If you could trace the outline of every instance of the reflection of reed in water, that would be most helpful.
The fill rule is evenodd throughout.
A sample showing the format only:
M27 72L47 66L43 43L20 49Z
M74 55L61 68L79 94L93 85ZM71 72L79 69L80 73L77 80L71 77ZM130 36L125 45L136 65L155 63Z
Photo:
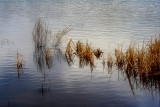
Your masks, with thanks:
M136 73L134 73L136 72L132 70L128 70L122 73L125 73L126 77L126 79L127 79L131 90L133 94L134 97L136 94L136 90L143 90L148 91L152 96L154 100L157 95L159 96L160 92L160 77L158 76L152 76L154 77L148 76L140 76Z
M49 80L47 84L44 79L44 82L42 82L41 87L40 89L39 87L39 92L42 96L44 100L45 97L45 95L46 97L50 90L51 81L50 83L50 78L48 78Z
M46 82L46 79L47 81L48 79L50 84L50 80L48 69L49 71L53 66L53 61L51 53L51 49L49 48L42 47L38 48L40 47L35 47L34 55L33 56L35 64L38 70L39 71L41 72L43 77L42 86L39 90L40 94L41 93L43 97L44 98L47 93L49 89L50 85L46 84L49 82Z
M95 64L91 63L87 60L83 58L79 58L79 67L82 68L85 66L88 66L89 64L91 71L93 71L94 65Z
M34 61L36 65L38 70L42 73L44 73L47 69L51 69L53 65L52 62L53 62L52 59L51 52L50 48L45 49L47 48L43 47L40 47L42 48L35 48L34 54L33 58L34 56Z

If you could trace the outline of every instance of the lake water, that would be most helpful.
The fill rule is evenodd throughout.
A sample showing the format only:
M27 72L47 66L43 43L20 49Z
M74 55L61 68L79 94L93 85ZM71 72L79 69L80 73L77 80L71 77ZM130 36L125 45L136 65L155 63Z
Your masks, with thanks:
M160 31L160 0L0 0L0 107L7 106L53 106L105 106L140 107L156 107L160 105L159 88L159 82L158 78L152 78L146 81L140 80L135 81L133 78L129 79L124 72L120 70L119 71L115 64L112 69L108 69L107 64L104 69L102 63L102 58L95 60L95 67L92 72L89 66L84 66L83 68L79 68L79 63L77 59L75 59L73 64L69 66L64 55L66 46L66 45L71 37L74 42L80 40L84 42L88 41L95 48L101 48L104 52L104 56L107 60L107 52L112 51L114 54L114 49L119 45L117 44L123 45L123 49L127 48L131 40L133 40L141 44L142 44L144 40L148 40L151 36L158 35ZM55 32L70 25L72 29L64 38L61 48L61 52L52 52L51 66L49 68L44 64L40 65L35 56L37 55L32 38L32 33L36 20L40 18L43 19L48 27L50 29ZM20 76L17 72L16 57L17 59L17 50L23 54L24 64L23 71L21 71Z

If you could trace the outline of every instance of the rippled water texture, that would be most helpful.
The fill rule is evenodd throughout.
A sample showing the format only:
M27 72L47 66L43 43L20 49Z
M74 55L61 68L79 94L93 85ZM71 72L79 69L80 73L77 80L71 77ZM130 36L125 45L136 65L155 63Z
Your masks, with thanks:
M75 42L79 40L84 42L87 40L95 48L101 48L104 52L105 59L107 56L107 52L111 50L114 54L114 50L119 44L123 45L124 50L129 44L131 40L135 41L142 44L144 40L148 40L152 36L160 32L160 0L0 0L0 106L44 106L90 106L135 106L154 107L159 106L159 92L157 88L151 85L157 84L155 80L147 84L146 82L138 80L134 82L134 79L127 78L126 74L118 69L115 65L111 69L107 69L107 64L103 70L102 58L95 60L95 67L91 73L90 66L84 66L83 68L79 68L78 59L75 59L73 64L69 66L67 62L64 54L67 43L71 37ZM39 58L39 53L43 53L43 50L36 50L32 38L32 33L35 22L39 18L43 19L49 29L55 32L68 26L71 26L72 30L66 35L62 43L61 50L51 51L52 55L49 65L42 58ZM24 66L22 71L17 71L16 59L17 57L17 50L23 54Z

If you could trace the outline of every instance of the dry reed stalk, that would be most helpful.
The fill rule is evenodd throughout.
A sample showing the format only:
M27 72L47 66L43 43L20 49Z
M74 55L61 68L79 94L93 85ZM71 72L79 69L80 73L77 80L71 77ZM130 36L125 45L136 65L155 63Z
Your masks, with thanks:
M118 45L118 49L115 49L116 63L118 66L119 67L123 67L125 63L125 56L123 52L122 51L122 47L120 51L119 47Z
M144 73L146 70L146 59L145 61L146 57L146 54L144 44L143 45L141 50L139 50L139 46L138 44L137 55L137 63L138 71L140 74L140 75Z
M73 58L75 57L73 57L75 49L75 46L71 38L68 43L66 48L65 55L68 60L73 61Z
M56 33L52 36L54 36L53 45L53 46L57 48L62 42L62 38L71 30L70 26L65 28L61 30L60 30Z
M103 54L103 58L102 65L103 63L103 68L105 68L105 59Z
M17 51L17 69L22 69L23 63L22 62L23 58L22 54L18 53L18 48Z
M112 67L113 62L113 58L112 57L111 52L108 52L108 56L107 63L108 67Z
M133 70L131 69L135 70L136 66L136 61L137 55L135 49L135 43L132 43L132 40L131 42L128 49L127 48L126 55L126 65L125 70Z

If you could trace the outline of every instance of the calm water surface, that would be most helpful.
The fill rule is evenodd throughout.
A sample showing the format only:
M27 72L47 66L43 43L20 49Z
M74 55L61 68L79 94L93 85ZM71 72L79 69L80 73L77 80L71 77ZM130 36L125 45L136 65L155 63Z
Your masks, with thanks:
M90 66L84 66L83 68L79 68L78 60L75 59L74 63L70 66L69 66L65 58L64 54L67 43L71 37L75 42L79 40L84 41L88 40L94 48L101 48L105 53L104 55L107 59L107 52L111 50L113 52L116 47L120 44L123 45L124 50L129 44L131 40L133 40L141 44L144 40L148 40L152 36L160 32L160 0L0 0L0 106L54 106L100 106L118 106L155 107L160 105L159 92L155 85L160 84L154 79L148 84L140 80L134 81L134 79L128 79L125 73L121 71L114 65L111 69L107 69L107 64L103 70L102 59L94 61L96 66L91 73ZM37 51L34 47L32 36L32 32L35 22L38 18L42 18L53 32L71 25L72 29L66 36L63 41L61 49L61 52L52 52L51 66L48 67L45 63L40 65L36 57ZM20 75L18 75L16 65L17 49L23 54L24 64L24 68Z

